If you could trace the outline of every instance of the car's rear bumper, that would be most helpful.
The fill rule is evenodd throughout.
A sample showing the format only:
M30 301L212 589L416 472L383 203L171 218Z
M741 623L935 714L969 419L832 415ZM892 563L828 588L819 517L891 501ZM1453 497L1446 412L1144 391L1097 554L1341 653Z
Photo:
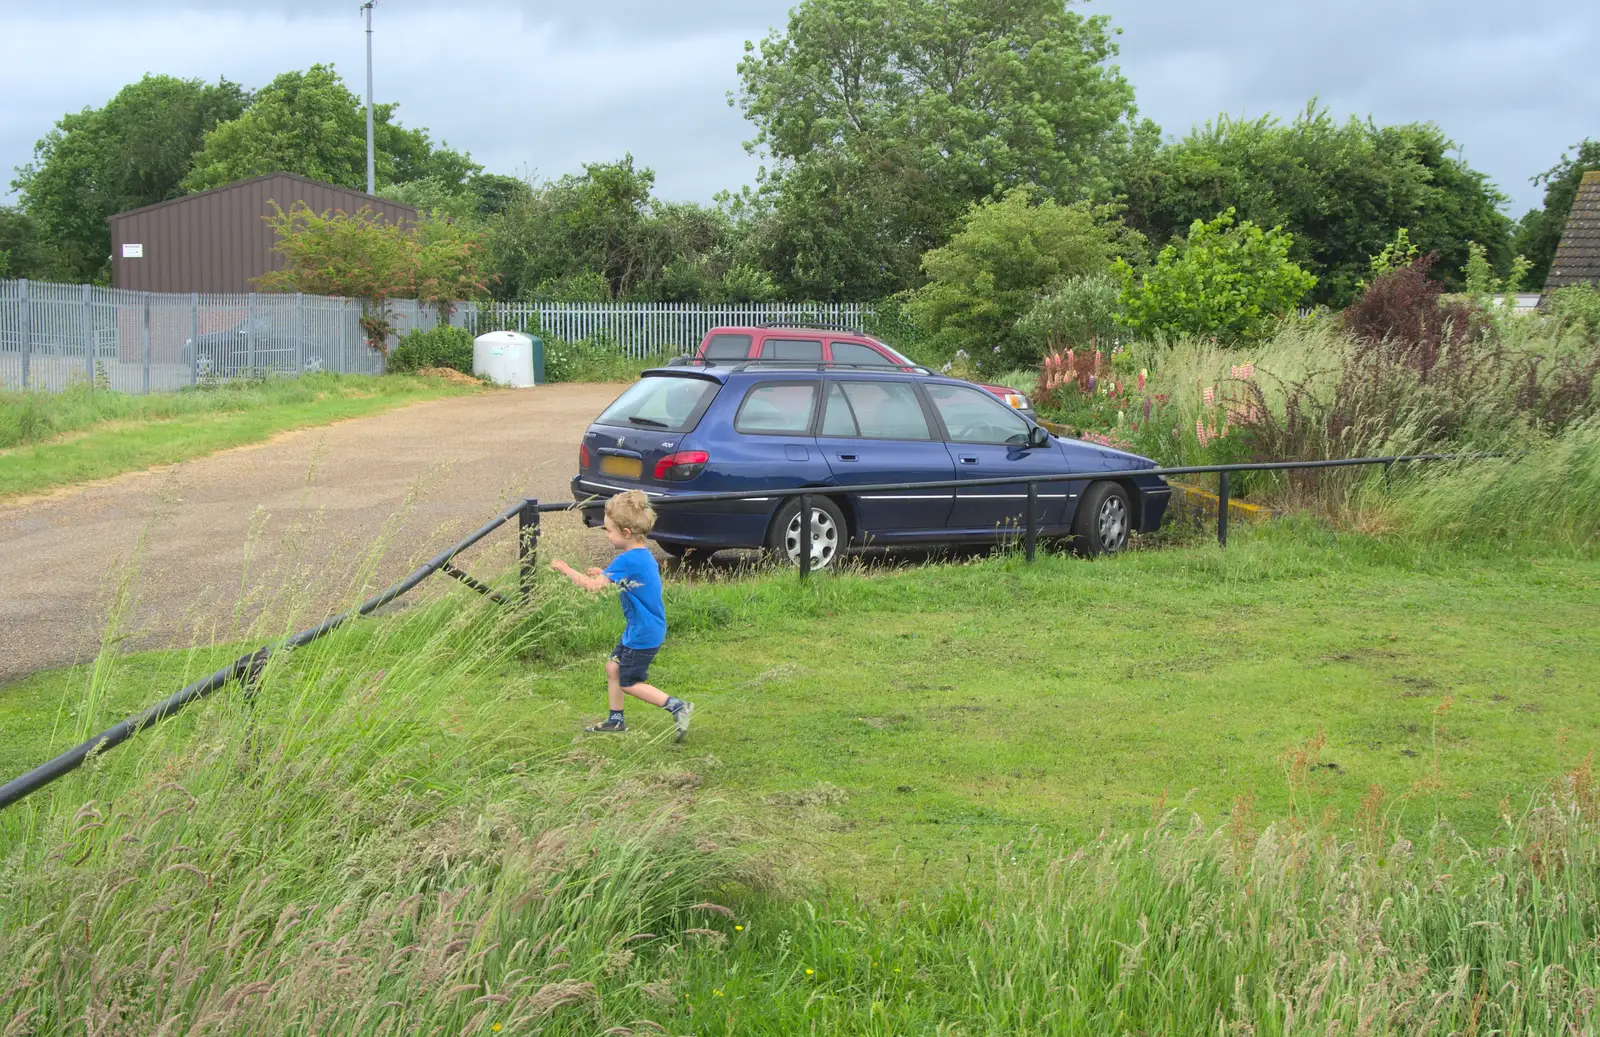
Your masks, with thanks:
M663 542L716 549L760 547L764 544L770 517L780 502L778 498L758 497L749 500L712 502L704 504L660 507L657 511L657 522L651 538ZM611 497L629 489L641 489L655 502L681 495L673 492L609 484L579 475L571 481L573 499L578 502L585 527L603 526L605 502Z

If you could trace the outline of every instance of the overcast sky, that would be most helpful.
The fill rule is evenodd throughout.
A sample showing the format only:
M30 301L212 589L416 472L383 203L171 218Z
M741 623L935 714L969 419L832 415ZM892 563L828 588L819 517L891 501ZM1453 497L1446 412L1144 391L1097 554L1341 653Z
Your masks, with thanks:
M1564 149L1587 136L1600 138L1600 2L1564 0L1510 7L1481 0L1095 0L1083 9L1108 14L1122 30L1120 63L1136 90L1140 110L1174 135L1221 113L1292 115L1316 94L1339 115L1372 115L1382 122L1433 120L1511 197L1514 217L1541 200L1528 178L1554 164ZM400 122L425 127L495 172L553 177L629 151L658 172L658 190L664 197L707 201L717 190L751 182L757 162L741 149L751 127L726 102L744 42L785 23L790 0L525 0L520 2L379 0L375 18L376 97L400 102ZM76 0L0 1L0 171L28 161L33 144L63 112L100 104L146 71L261 86L282 70L331 61L358 94L364 87L364 34L357 0Z

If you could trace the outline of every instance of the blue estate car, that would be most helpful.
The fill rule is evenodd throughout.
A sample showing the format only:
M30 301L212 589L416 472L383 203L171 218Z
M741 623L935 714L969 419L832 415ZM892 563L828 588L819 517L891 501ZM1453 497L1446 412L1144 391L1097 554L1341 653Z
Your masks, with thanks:
M975 385L921 370L750 361L719 367L710 363L647 371L591 424L580 447L580 469L571 486L576 500L594 502L583 510L586 525L600 526L604 499L627 489L641 489L656 499L684 494L818 487L812 502L812 565L826 568L847 546L986 542L1017 535L1025 510L1027 484L854 493L851 486L1083 473L1084 479L1038 485L1040 536L1072 538L1079 550L1096 555L1122 550L1131 531L1154 531L1161 522L1171 491L1159 475L1097 480L1094 473L1156 467L1145 458L1073 439L1060 439ZM797 498L759 498L660 508L653 538L673 556L731 548L764 548L783 561L799 561L801 508Z

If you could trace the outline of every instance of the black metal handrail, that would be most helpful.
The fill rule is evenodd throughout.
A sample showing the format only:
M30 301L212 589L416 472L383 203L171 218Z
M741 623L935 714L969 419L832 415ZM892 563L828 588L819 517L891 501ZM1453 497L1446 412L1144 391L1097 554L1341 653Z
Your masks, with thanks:
M106 752L131 738L141 729L169 717L236 680L249 687L275 653L309 645L356 617L365 616L406 593L440 570L500 604L510 604L511 600L452 565L454 558L515 517L518 521L519 587L523 601L531 595L536 566L541 514L591 508L599 499L545 503L525 497L381 593L315 626L243 657L0 787L0 810L80 767L92 754ZM1027 561L1035 559L1037 536L1037 487L1042 484L1197 474L1219 475L1218 542L1226 548L1231 473L1384 465L1386 473L1394 464L1501 456L1492 454L1419 454L1314 461L1272 462L1127 469L1039 476L807 487L724 493L688 493L657 496L652 504L671 507L720 502L801 498L801 544L810 545L811 497L924 489L964 489L1026 484L1028 501L1023 525ZM799 574L804 580L811 572L811 551L800 551Z

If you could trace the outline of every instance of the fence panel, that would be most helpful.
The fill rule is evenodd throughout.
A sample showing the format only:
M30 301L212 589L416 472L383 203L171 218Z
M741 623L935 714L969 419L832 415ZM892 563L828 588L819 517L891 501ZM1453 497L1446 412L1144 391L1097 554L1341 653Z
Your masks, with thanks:
M359 302L344 298L266 293L217 295L146 293L95 286L0 280L0 389L59 391L76 382L89 380L117 391L132 393L167 391L240 377L291 376L306 372L383 373L384 358L365 343ZM477 334L494 330L518 330L568 342L587 342L635 357L692 352L712 327L773 322L820 323L859 328L872 317L871 303L794 304L590 303L460 303L449 316L449 323ZM388 343L391 350L406 333L440 325L439 308L413 300L394 300L389 303L394 332Z

